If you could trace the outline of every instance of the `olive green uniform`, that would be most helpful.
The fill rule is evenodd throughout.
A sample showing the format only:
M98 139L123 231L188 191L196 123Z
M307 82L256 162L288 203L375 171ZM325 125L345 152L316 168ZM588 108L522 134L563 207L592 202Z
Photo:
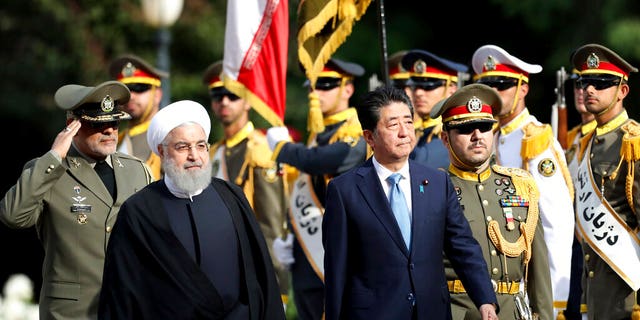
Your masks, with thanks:
M118 152L110 156L110 161L114 171L117 194L114 200L93 168L93 164L80 155L73 145L63 161L52 151L28 162L25 166L18 181L5 195L0 204L0 219L8 226L14 228L26 228L35 226L45 252L43 267L43 283L39 301L40 305L40 319L92 319L96 318L106 248L110 233L121 205L130 195L143 188L152 181L151 173L141 160Z
M626 110L608 123L608 129L597 128L591 135L585 137L582 142L591 144L591 150L589 155L591 163L591 169L597 188L604 191L604 197L624 223L632 230L637 230L640 219L640 196L639 192L640 182L640 162L636 161L632 163L635 175L628 176L628 161L621 161L621 151L625 129L637 139L640 128L640 124L628 118ZM636 302L634 292L606 261L601 258L586 242L583 242L584 266L583 292L588 308L588 319L628 319ZM628 181L631 187L627 190L625 185ZM631 200L627 195L627 191L631 192ZM610 125L617 122L619 125Z
M272 152L269 147L265 135L261 132L255 129L250 121L246 126L232 137L218 142L212 146L210 153L213 164L213 175L234 183L241 187L251 204L265 238L277 274L282 296L286 299L289 287L289 272L281 266L273 254L272 244L275 238L282 237L288 201L284 176L284 171L279 168L275 162L271 160Z
M515 168L506 168L495 165L480 174L465 172L450 165L449 172L461 205L475 237L481 245L494 286L497 290L497 296L500 309L500 319L517 319L514 298L516 293L523 290L522 286L525 282L532 311L540 316L540 319L553 319L553 303L547 249L543 236L538 207L538 191L532 176L524 170ZM445 256L445 269L451 297L453 319L482 319L477 308L466 294L455 271ZM525 237L522 231L532 234L530 260L527 266L525 258L527 254ZM511 256L504 255L507 251Z

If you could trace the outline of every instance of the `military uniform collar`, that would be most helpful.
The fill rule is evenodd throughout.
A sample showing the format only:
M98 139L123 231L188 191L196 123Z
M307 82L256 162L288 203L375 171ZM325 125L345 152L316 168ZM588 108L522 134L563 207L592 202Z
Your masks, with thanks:
M488 168L482 172L478 174L474 172L465 171L461 169L456 167L451 163L448 169L450 173L464 180L477 182L481 182L485 181L490 177L491 173L490 167L486 167Z
M597 121L595 119L585 124L581 125L580 129L582 136L585 136L590 132L595 129L597 125Z
M425 129L436 126L442 123L441 118L441 117L434 118L436 119L426 118L422 119L419 129Z
M357 115L356 109L352 107L332 115L325 117L323 120L324 125L327 126L335 124L346 120L352 117Z
M231 137L225 140L225 145L227 148L231 148L235 146L248 137L250 133L254 131L254 127L251 121L249 121L245 126L234 135Z
M147 131L151 121L151 119L150 119L127 129L126 132L127 133L132 137L146 132Z
M527 108L525 108L519 115L507 124L504 126L500 128L500 130L501 134L506 135L512 132L521 126L526 120L529 116L530 114Z
M73 148L69 150L68 156L79 158L83 159L93 167L98 161L81 152L75 145L72 141ZM112 160L112 155L108 155L105 159L104 161L107 162L113 169Z
M596 127L596 136L599 136L610 132L617 128L625 122L625 121L629 119L627 112L623 109L621 113L611 120L603 125L598 127Z

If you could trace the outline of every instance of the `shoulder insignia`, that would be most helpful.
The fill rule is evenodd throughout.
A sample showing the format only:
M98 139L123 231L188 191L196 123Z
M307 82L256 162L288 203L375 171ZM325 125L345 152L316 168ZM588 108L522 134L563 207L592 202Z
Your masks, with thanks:
M636 161L640 160L640 124L634 120L630 120L623 124L621 128L624 133L622 144L620 152L621 157L626 161Z
M345 121L338 129L328 142L331 143L339 141L344 142L348 144L352 147L356 146L357 143L362 135L362 128L357 116L352 116Z
M537 156L549 148L553 141L553 134L551 126L547 124L538 125L532 122L524 126L522 129L524 133L521 144L521 155L524 161Z
M515 177L522 178L532 178L531 174L527 171L523 169L519 168L511 167L505 167L498 165L493 164L495 165L492 165L492 169L496 172L500 174L509 176L513 178Z
M440 137L440 133L441 133L443 129L443 125L444 124L440 123L434 126L427 138L426 142L429 143L430 143L434 136L437 139L441 138Z
M551 177L556 172L557 168L555 162L550 158L543 158L538 164L538 172L544 176L547 177Z

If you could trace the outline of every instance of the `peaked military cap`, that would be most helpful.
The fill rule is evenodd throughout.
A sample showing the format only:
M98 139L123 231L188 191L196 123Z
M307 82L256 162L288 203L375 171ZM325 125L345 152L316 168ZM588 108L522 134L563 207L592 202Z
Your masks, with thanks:
M389 78L393 86L399 88L404 88L407 84L410 75L409 71L402 66L402 60L408 51L407 50L403 50L394 53L389 57L387 61L389 73Z
M340 86L343 78L349 80L364 75L365 70L360 64L345 61L335 58L330 58L325 65L322 71L318 75L316 82L316 88L331 88ZM303 85L307 87L309 86L309 82L307 79Z
M154 67L143 59L133 54L126 54L118 57L112 61L109 67L109 72L111 77L125 84L136 83L148 84L156 86L160 86L161 82L161 78L167 78L169 74Z
M628 79L629 73L634 72L638 72L638 69L626 61L613 51L599 44L586 44L575 50L571 58L571 61L574 67L581 75L600 74L608 74L623 78L624 80Z
M127 87L119 81L107 81L94 87L90 87L74 84L65 85L59 88L56 92L54 98L57 104L61 109L66 110L68 114L85 121L94 122L107 122L131 119L131 116L126 112L119 110L119 106L128 102L130 98L130 93Z
M435 105L430 114L432 119L442 116L442 121L446 129L454 128L463 125L480 122L487 123L496 123L494 116L502 107L502 101L500 97L494 89L484 84L474 83L465 86L457 90L448 98L442 100Z
M212 97L216 96L231 95L233 94L225 87L222 78L223 66L223 62L224 61L220 60L215 62L208 66L203 75L202 82L206 85L209 90L210 96Z
M420 84L420 82L427 81L428 78L432 78L448 80L452 82L458 82L458 73L461 72L467 73L468 69L466 65L443 58L424 50L414 49L407 52L405 56L402 59L402 66L410 72L411 81L410 82L414 84Z
M542 66L535 64L530 64L510 54L505 50L495 45L484 45L476 50L472 57L472 66L476 75L472 78L476 81L479 79L487 77L507 77L519 79L528 83L529 81L529 74L535 74L542 71Z

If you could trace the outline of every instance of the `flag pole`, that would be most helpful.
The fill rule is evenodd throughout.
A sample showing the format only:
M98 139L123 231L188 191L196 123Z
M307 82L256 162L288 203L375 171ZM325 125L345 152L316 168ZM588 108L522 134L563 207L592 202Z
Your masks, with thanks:
M381 54L381 70L385 85L390 85L389 72L388 64L387 62L388 58L387 51L386 32L385 21L384 0L377 0L379 5L377 9L378 13L378 27L380 44Z

